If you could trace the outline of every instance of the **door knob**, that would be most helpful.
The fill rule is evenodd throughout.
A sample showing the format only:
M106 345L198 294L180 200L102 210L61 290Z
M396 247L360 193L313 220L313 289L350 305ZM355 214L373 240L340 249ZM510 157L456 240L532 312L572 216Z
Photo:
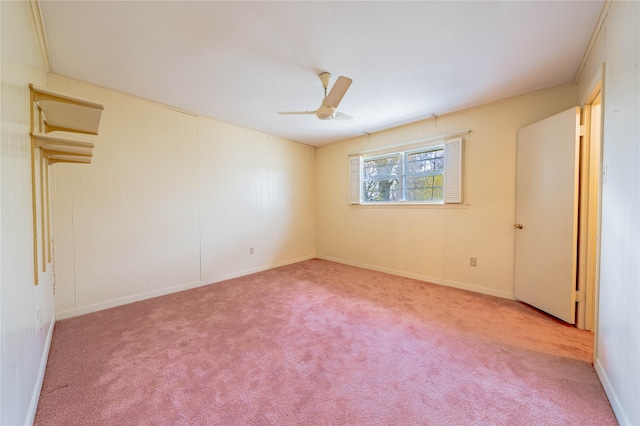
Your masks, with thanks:
M517 224L516 224L513 226L517 229L523 229L523 225L519 223Z

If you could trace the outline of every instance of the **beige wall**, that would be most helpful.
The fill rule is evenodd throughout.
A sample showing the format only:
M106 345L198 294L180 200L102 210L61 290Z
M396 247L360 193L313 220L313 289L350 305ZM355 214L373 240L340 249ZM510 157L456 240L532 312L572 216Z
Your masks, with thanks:
M317 149L317 253L320 257L507 298L513 298L516 141L517 129L576 105L576 86L571 86L498 104L406 125L401 127L328 145ZM472 130L465 142L464 193L464 206L352 206L348 204L348 154L431 137L462 130ZM477 257L477 267L469 267L470 257Z
M44 372L53 325L53 277L50 265L45 272L39 272L39 286L35 286L31 192L31 177L29 83L46 87L46 71L29 2L12 2L0 1L1 26L1 65L0 196L0 329L0 425L30 424L34 416Z
M56 310L58 319L77 315L213 282L313 257L315 253L315 149L309 146L269 136L210 119L180 112L158 104L50 75L48 88L105 105L91 165L57 164L52 166L54 235L56 278Z
M640 31L640 2L613 1L579 79L578 99L583 99L589 94L590 86L604 62L603 103L604 111L603 164L607 171L607 180L602 186L602 209L600 283L597 335L597 356L595 366L620 424L640 425L640 293L640 233L638 223L640 216Z

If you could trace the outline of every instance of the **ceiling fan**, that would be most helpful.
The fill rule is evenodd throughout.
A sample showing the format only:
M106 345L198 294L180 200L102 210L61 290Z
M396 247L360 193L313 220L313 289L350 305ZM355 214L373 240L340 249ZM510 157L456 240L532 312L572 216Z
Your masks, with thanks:
M322 120L329 120L334 119L345 122L353 122L356 118L347 114L335 111L352 82L349 77L339 76L328 95L327 90L331 76L329 72L322 72L319 76L324 89L324 98L322 104L317 110L313 111L283 112L278 113L282 115L304 115L311 114L315 115Z

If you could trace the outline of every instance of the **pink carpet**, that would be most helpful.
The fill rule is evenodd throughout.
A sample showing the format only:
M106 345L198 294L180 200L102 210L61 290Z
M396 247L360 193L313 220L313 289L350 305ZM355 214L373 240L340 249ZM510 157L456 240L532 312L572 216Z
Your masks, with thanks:
M611 425L617 423L591 363L593 334L566 325L523 304L320 260L311 260L232 280L59 322L56 326L35 425L410 425Z

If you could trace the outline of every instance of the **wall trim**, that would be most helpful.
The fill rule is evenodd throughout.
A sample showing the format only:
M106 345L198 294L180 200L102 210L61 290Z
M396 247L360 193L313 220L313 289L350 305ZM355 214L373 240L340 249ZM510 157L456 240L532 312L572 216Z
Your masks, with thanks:
M407 151L416 148L422 148L428 146L442 146L447 139L452 139L456 137L462 137L463 139L473 131L469 129L468 130L464 130L449 132L420 139L396 144L388 145L381 147L362 150L355 152L350 152L347 156L372 156L383 155L400 151Z
M603 62L600 67L597 68L592 77L591 83L589 85L586 89L584 93L580 94L581 98L580 105L582 107L593 102L594 98L593 95L599 85L601 94L604 102L604 79L606 63Z
M483 287L471 284L437 278L388 268L380 267L363 263L336 258L330 256L318 255L317 258L334 262L376 271L404 277L439 285L465 290L473 292L512 300L516 300L513 293L490 289Z
M222 120L211 116L203 115L194 111L183 109L177 106L165 103L145 97L118 90L95 83L91 83L85 80L68 77L50 70L48 74L52 78L83 85L92 88L97 88L115 94L128 97L135 100L151 103L157 106L202 119L212 120L221 123L252 132L257 135L259 135L273 139L309 146L315 149L316 146L301 142L272 135L252 129L247 128L231 123Z
M49 325L39 368L26 417L25 422L25 426L29 426L33 424L35 417L41 392L43 384L52 339L53 331L55 326L56 318L55 314L53 314Z
M447 119L458 115L493 107L508 103L520 101L531 97L538 96L569 88L573 87L577 87L577 83L574 81L558 86L508 98L495 101L486 104L464 108L459 110L447 111L443 111L437 116L432 114L421 119L417 119L413 121L409 121L389 127L383 127L374 131L366 132L361 135L357 135L344 139L317 146L315 146L316 150L326 147L335 143L347 141L353 141L364 137L368 141L370 137L374 137L385 132L392 131L396 129L415 124L425 122L428 120Z
M594 365L596 372L604 389L606 395L609 401L616 418L620 425L631 425L631 422L625 411L613 386L599 358L595 361Z
M144 300L175 293L217 283L231 279L236 278L271 269L315 258L315 254L313 254L285 261L270 265L265 265L215 277L204 280L194 281L134 295L89 305L66 310L56 313L56 319L61 320L104 310Z
M39 0L30 0L29 2L34 20L39 42L45 68L47 73L52 71L49 51L41 11L40 4Z
M583 71L588 59L592 52L593 48L609 10L610 7L613 0L605 0L597 21L586 49L584 53L579 67L574 80L577 83Z

